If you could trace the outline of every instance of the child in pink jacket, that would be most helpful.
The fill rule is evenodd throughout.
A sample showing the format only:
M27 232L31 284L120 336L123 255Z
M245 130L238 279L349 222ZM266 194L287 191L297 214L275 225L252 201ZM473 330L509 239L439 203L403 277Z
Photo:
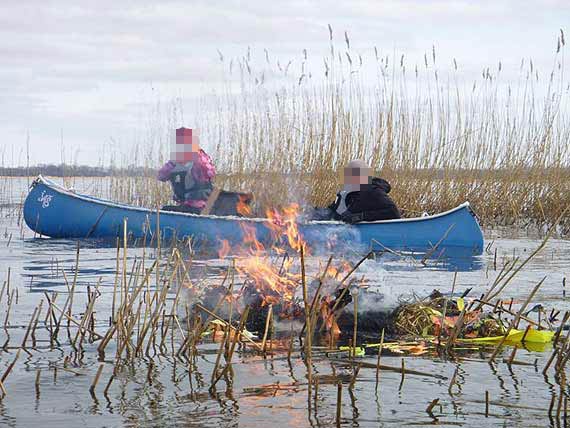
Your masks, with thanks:
M163 207L164 210L179 211L195 213L200 213L213 190L213 180L215 176L215 168L210 157L200 148L198 131L187 128L178 128L176 132L176 140L172 150L170 160L158 171L158 180L171 182L175 200L179 206L169 206Z

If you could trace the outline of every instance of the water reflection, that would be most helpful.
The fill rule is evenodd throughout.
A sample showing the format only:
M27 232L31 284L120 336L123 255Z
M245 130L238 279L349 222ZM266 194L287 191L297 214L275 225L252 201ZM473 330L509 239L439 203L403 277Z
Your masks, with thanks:
M436 422L424 411L430 401L439 397L442 407L433 410L439 424L474 426L524 425L531 421L545 422L549 404L560 392L559 379L540 373L553 350L548 346L528 346L517 351L517 359L531 364L538 358L537 366L506 365L502 360L510 356L510 349L498 357L496 364L488 365L489 350L480 347L456 356L456 360L443 360L435 354L406 359L406 367L443 375L446 381L407 376L401 388L401 375L396 372L382 371L378 393L375 389L375 370L361 369L354 390L347 389L353 372L328 358L320 357L313 361L314 374L322 379L310 413L307 409L307 388L306 369L300 353L296 352L290 361L280 352L263 358L239 349L233 361L233 383L220 381L214 394L209 389L217 344L207 337L199 348L199 357L193 362L156 355L142 358L135 364L124 365L106 395L103 391L111 375L114 350L109 350L100 385L92 396L88 390L99 364L94 344L86 343L85 353L72 357L68 367L82 374L77 375L64 370L65 357L69 356L69 339L61 334L59 344L51 344L43 329L37 332L36 348L23 355L5 384L10 394L0 402L0 425L17 427L100 426L252 426L269 423L275 426L320 427L335 426L336 384L326 379L340 378L344 381L342 404L342 426L422 426ZM405 296L427 293L436 288L449 293L455 270L459 272L456 291L462 292L471 287L478 291L494 279L501 267L502 258L523 255L538 244L533 241L497 240L494 245L498 248L498 270L493 267L494 252L475 256L467 254L440 255L424 260L426 254L382 253L361 265L369 283L381 287L386 302ZM12 267L11 286L19 289L20 301L13 309L12 326L0 330L0 345L5 343L9 331L8 351L0 350L0 375L14 358L33 309L46 290L58 291L63 301L67 293L63 271L71 284L75 272L76 240L27 239L6 245L7 240L0 242L0 261L5 263L2 272L5 278L7 265ZM99 282L103 294L97 314L98 330L108 325L107 319L116 272L116 242L81 241L77 278L78 296ZM545 253L531 263L508 291L508 296L517 299L528 294L528 289L548 271L549 277L537 299L548 308L564 308L567 303L560 295L561 280L570 262L570 244L556 240ZM229 262L197 253L191 274L215 282L221 282ZM135 260L153 260L155 249L130 246L126 263L130 272ZM381 359L385 365L399 366L402 357L385 355ZM491 414L485 419L485 391L490 391ZM314 273L323 259L309 258L309 269ZM449 394L449 381L457 368L456 384ZM368 355L358 361L375 364L376 356ZM78 314L84 310L85 300L78 297ZM349 253L348 259L355 261L362 255ZM39 387L35 383L37 369L41 369ZM280 385L276 392L266 385ZM0 312L6 308L4 295Z
M74 274L76 251L80 247L80 269L78 280L82 285L91 284L101 278L101 285L112 283L116 270L115 263L117 259L117 243L109 240L70 240L37 238L25 240L22 250L23 268L22 277L25 283L29 281L31 291L43 291L61 285L61 276L64 272L68 277ZM403 272L474 272L482 270L485 265L485 258L481 255L474 255L469 250L456 250L452 253L441 252L426 259L426 253L412 252L393 253L385 251L373 253L378 269L394 273ZM212 277L222 275L228 264L228 260L218 260L216 254L209 251L191 252L182 246L183 254L186 258L192 257L195 264L207 267L206 274ZM156 258L156 248L142 246L142 242L137 246L131 242L127 251L129 266L136 260ZM342 251L308 259L316 266L323 263L331 254L337 260L347 259L354 263L366 253L355 253L348 256ZM161 251L167 252L168 248ZM368 270L374 269L369 266Z

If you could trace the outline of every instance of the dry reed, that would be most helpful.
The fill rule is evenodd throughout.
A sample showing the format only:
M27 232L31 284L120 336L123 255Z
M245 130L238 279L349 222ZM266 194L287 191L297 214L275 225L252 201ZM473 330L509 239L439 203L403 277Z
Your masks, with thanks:
M231 190L246 190L255 193L259 215L267 208L298 201L305 206L323 206L330 202L339 186L339 168L352 158L363 158L371 164L374 170L392 183L394 198L408 217L424 212L442 212L469 199L485 225L552 225L570 202L570 141L569 99L564 78L564 43L559 35L553 68L546 78L540 76L531 63L521 62L518 81L506 81L501 68L485 67L482 76L471 84L461 84L461 69L455 61L450 69L440 66L434 57L410 73L406 64L375 52L373 58L347 62L337 55L339 49L331 38L331 55L324 58L325 69L308 71L306 57L301 59L301 71L268 64L258 67L250 56L236 60L241 71L238 78L222 60L227 74L226 89L200 101L200 115L197 119L205 146L213 157L218 169L217 186ZM107 182L95 187L116 200L154 208L169 201L170 189L155 179L155 170L167 157L169 137L173 129L183 123L179 101L160 103L153 109L148 131L125 160L125 166L144 165L140 170L120 170ZM566 214L560 223L560 232L569 233L570 219ZM275 75L271 81L261 76Z

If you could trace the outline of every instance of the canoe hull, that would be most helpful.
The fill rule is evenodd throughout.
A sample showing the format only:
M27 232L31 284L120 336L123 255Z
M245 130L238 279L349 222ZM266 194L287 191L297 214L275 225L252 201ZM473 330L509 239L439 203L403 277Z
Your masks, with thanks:
M227 239L232 244L243 242L244 229L254 229L258 240L265 243L272 241L268 219L250 219L234 217L202 216L192 214L157 211L120 204L72 192L41 176L33 183L24 205L24 217L28 226L38 234L55 238L112 238L122 236L125 219L129 236L150 241L159 229L163 239L192 237L199 242L206 241L214 243ZM344 242L380 248L420 250L430 248L439 243L440 248L457 248L477 254L481 253L483 245L483 236L476 217L466 202L455 209L437 215L418 218L361 223L352 225L331 221L317 221L300 224L300 230L309 245L329 245Z

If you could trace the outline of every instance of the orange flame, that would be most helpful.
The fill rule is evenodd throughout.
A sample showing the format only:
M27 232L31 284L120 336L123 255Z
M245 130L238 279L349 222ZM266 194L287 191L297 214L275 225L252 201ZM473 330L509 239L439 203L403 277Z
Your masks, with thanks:
M252 210L250 205L248 204L249 200L247 196L245 195L240 195L242 194L238 195L238 201L236 206L236 210L239 215L246 217L251 217L252 213Z
M222 259L226 258L231 251L231 247L229 243L229 241L224 239L225 240L221 240L221 244L219 249L218 252L219 257Z
M327 269L326 274L328 277L336 279L339 273L339 270L335 267L331 265Z
M256 231L259 224L247 220L239 222L242 232L243 239L241 244L232 247L227 240L222 240L219 252L220 258L226 258L230 252L238 255L235 266L238 273L246 278L248 290L255 290L255 294L261 299L261 306L274 305L274 311L278 306L280 312L275 314L282 318L297 314L298 306L296 297L301 281L301 274L295 268L295 261L299 259L287 254L287 247L296 252L304 251L308 255L307 246L299 229L298 224L299 205L294 204L279 210L275 209L268 210L266 214L269 221L262 224L270 230L272 245L268 248L258 240ZM331 312L332 297L328 295L328 291L334 291L338 283L353 268L345 260L338 264L328 266L323 278L325 282L321 291L322 300L319 312L325 324L325 328L333 335L338 335L340 330L335 318ZM243 215L251 215L251 210L241 195L238 205L238 212ZM279 262L275 262L275 254L283 256Z
M351 270L351 265L347 262L343 260L338 267L332 266L334 265L329 265L325 273L325 276L332 279L339 280Z
M245 222L239 222L243 232L243 241L247 246L246 250L250 254L257 254L265 252L265 248L263 244L257 240L256 229L254 225L249 224Z
M338 325L334 316L333 315L329 306L329 299L324 299L321 306L321 311L320 309L322 319L325 321L325 326L326 330L330 332L334 335L340 334L340 329Z
M292 274L286 271L280 272L278 267L271 263L267 257L253 256L243 260L236 266L238 271L246 276L253 281L256 291L260 294L263 299L263 304L277 304L281 303L286 305L292 301L298 285L298 275Z
M256 225L245 221L239 222L243 233L243 243L232 249L228 241L223 239L219 253L221 258L226 257L231 251L242 256L236 263L236 268L238 272L246 277L262 299L262 305L279 304L286 313L292 307L296 291L300 283L301 275L290 271L294 263L294 258L286 256L285 246L289 245L294 251L300 251L301 247L305 244L297 226L298 205L292 205L281 210L270 210L266 213L270 221L265 224L270 230L273 244L269 250L258 240L256 232ZM251 209L240 196L238 207L239 214L251 214ZM282 263L273 263L270 258L271 254L285 255Z
M231 253L239 255L236 261L236 269L255 290L261 301L262 306L272 304L280 307L279 317L283 318L295 314L298 308L295 298L295 294L301 282L301 274L292 271L295 258L289 257L286 251L287 245L295 251L299 252L303 246L306 246L297 224L297 220L299 209L298 205L292 205L281 210L267 210L268 221L263 224L269 228L273 245L268 249L257 239L257 224L246 221L239 221L242 232L242 244L232 247L227 240L221 240L218 252L220 258L225 258ZM241 195L237 208L239 213L243 215L251 214L251 209ZM271 259L274 254L283 255L282 262L275 263Z
M282 209L281 212L274 209L266 211L267 216L271 221L268 225L272 233L274 241L277 243L284 237L287 241L288 245L295 251L300 252L302 247L305 243L299 231L297 221L299 213L299 208L298 204L291 204L290 206Z

